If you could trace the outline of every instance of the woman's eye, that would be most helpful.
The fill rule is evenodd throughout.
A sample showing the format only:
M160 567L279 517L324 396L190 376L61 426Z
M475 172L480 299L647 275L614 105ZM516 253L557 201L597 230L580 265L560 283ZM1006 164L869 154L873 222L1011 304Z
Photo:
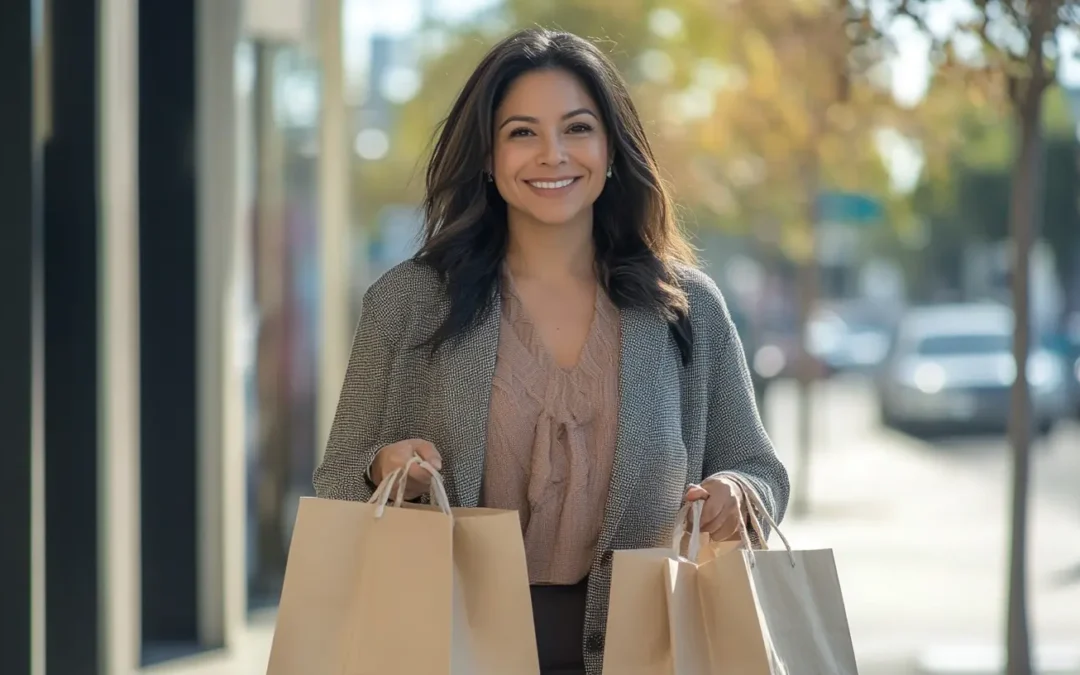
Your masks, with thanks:
M571 133L586 133L592 131L592 127L585 123L575 123L567 130Z
M525 128L518 128L511 131L509 135L511 137L518 137L523 136L532 135L531 129Z

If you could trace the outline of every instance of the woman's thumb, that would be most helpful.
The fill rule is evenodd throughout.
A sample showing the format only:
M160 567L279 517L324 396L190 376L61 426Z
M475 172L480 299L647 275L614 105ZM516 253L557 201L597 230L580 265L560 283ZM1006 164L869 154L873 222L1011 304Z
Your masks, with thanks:
M709 496L707 490L696 484L692 484L688 488L686 493L685 500L689 502L696 501L707 498Z
M414 444L414 450L420 458L430 464L436 471L441 471L442 465L441 456L431 443L425 441Z

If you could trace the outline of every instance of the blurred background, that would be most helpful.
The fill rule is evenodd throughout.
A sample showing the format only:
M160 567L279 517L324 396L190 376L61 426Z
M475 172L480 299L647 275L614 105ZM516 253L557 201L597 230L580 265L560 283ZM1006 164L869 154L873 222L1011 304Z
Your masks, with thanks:
M297 504L310 487L339 391L363 292L374 278L415 251L423 168L433 132L485 49L516 28L537 24L590 36L617 62L628 81L704 265L724 291L744 344L766 426L792 473L795 492L784 530L796 546L835 549L857 654L864 674L1003 673L1010 642L1015 673L1080 673L1080 62L1080 10L1071 1L937 0L235 0L0 0L0 54L9 68L0 102L0 289L0 400L2 516L0 630L5 675L252 674L263 672Z

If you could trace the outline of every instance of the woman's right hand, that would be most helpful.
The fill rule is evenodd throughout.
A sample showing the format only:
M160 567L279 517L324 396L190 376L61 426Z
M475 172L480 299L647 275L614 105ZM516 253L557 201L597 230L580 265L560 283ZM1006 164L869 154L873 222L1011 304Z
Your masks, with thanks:
M441 456L432 443L421 439L408 439L387 445L380 449L371 466L371 479L377 486L392 472L403 467L415 454L428 463L437 471L442 470ZM421 466L413 464L409 469L404 496L406 500L412 500L430 491L431 474Z

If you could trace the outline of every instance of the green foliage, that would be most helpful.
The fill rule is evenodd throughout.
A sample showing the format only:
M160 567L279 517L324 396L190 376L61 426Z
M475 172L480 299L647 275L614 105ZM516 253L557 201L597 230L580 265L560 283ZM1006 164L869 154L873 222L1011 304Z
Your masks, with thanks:
M926 216L930 231L928 256L931 262L940 261L942 268L955 267L955 261L966 246L973 242L1000 241L1009 237L1010 198L1012 186L1012 169L1010 156L988 162L988 153L981 152L978 145L993 142L1011 148L1013 138L1006 128L979 129L979 134L954 157L948 177L923 180L912 197L913 208ZM1077 207L1077 188L1080 184L1080 147L1072 133L1047 134L1043 147L1043 185L1035 231L1047 240L1055 254L1058 273L1065 283L1077 272L1075 251L1080 244L1080 212ZM926 278L926 266L907 259L911 279Z

